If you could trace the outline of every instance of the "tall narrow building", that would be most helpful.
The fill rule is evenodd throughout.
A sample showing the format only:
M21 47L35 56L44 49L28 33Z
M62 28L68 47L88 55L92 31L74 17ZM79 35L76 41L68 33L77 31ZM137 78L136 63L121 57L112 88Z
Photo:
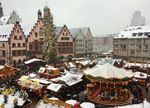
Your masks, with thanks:
M3 15L3 9L0 1L0 19Z

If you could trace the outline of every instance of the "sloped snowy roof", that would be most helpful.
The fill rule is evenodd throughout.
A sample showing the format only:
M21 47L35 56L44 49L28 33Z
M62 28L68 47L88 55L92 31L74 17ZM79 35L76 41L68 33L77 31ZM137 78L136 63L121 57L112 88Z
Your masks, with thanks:
M63 27L56 27L55 32L57 37L58 33L59 34Z
M14 24L9 24L5 25L1 25L0 28L0 41L8 41L8 38L14 26Z
M44 60L38 59L37 58L33 58L33 59L28 60L23 63L28 64L35 62L40 62L38 61L44 62Z
M62 86L63 85L59 84L52 83L46 88L53 91L58 92Z
M113 38L148 38L148 35L150 35L150 26L129 26L127 27L117 35ZM140 32L140 36L139 34Z
M68 73L67 74L61 77L54 78L51 80L56 81L64 81L67 85L71 86L75 84L77 84L77 83L82 81L82 79L81 79L83 75L80 75Z
M89 29L89 27L83 27L81 28L80 28L82 32L84 35L85 37Z
M73 37L75 37L79 34L80 30L80 28L73 28L75 29L70 29L70 31Z
M145 73L139 72L135 72L134 75L135 78L147 79L147 74Z
M85 70L84 72L86 75L90 75L94 77L102 77L107 79L112 78L120 78L120 79L128 77L130 78L134 75L133 74L131 71L128 71L124 69L118 68L110 64L105 64L103 65L97 65L94 67L90 69Z

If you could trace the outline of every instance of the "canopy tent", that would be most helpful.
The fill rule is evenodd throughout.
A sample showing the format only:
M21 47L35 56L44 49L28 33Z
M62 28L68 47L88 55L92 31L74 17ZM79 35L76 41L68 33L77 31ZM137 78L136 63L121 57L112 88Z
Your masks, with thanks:
M88 102L84 102L79 105L83 108L95 108L95 105L92 103Z
M110 64L106 64L102 65L98 65L92 68L93 69L88 69L83 72L87 75L89 75L93 77L101 77L106 79L113 78L121 79L125 78L129 78L133 77L133 73L130 71L128 71L124 69L118 68Z

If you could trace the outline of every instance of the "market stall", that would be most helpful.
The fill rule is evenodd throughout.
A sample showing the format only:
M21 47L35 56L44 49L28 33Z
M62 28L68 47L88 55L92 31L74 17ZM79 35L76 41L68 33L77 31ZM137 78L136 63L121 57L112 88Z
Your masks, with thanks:
M110 64L105 64L103 65L98 65L91 69L88 69L84 71L86 78L87 78L92 82L89 84L87 84L86 95L88 99L96 103L106 105L112 106L121 105L127 104L132 102L133 97L128 87L128 83L131 81L132 81L133 74L131 71L127 71L124 69L118 68Z

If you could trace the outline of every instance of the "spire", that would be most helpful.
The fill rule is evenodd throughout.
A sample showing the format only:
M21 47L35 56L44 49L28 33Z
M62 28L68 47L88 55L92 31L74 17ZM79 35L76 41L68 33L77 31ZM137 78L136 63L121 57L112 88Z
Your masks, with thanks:
M0 19L3 15L3 9L0 1Z

